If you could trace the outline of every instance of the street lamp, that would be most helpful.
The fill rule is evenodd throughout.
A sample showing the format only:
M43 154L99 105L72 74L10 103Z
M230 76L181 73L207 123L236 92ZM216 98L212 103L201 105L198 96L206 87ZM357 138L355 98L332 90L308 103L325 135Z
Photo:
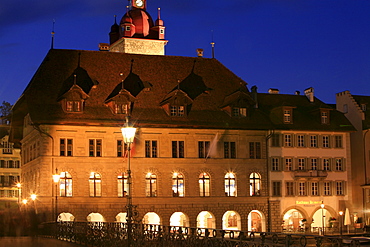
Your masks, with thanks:
M340 236L342 236L342 232L343 218L343 211L339 211L340 219Z
M321 206L322 212L322 233L324 236L325 232L324 234L325 230L325 223L324 216L325 218L324 213L324 208L325 206L323 202L322 202Z
M52 175L54 183L55 183L55 220L57 223L58 215L58 186L60 178L60 175L58 173L58 169L56 169L56 173L53 175Z
M136 128L129 126L129 122L127 118L126 121L126 126L122 128L121 129L122 134L124 141L127 145L128 155L128 165L127 176L128 174L127 181L128 185L127 200L126 211L127 233L127 237L128 245L126 246L130 246L131 242L132 234L133 214L132 195L132 187L131 189L132 184L130 163L131 153L130 155L131 149L131 145L133 142L135 137L136 129Z

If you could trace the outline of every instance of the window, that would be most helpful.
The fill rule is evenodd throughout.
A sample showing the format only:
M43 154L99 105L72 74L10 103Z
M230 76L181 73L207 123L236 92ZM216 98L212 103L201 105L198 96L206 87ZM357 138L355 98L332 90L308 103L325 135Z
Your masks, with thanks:
M272 158L271 166L271 170L274 171L278 171L280 170L279 163L279 158Z
M362 111L366 111L367 109L367 105L365 104L361 104L361 107Z
M318 196L318 182L311 182L311 195L314 196Z
M235 142L224 142L224 158L231 158L235 159L236 157L236 147Z
M343 147L342 144L342 136L341 135L337 135L334 137L335 141L335 148L342 148Z
M125 141L122 140L117 140L117 157L124 157L126 154L127 148L127 144L123 142Z
M259 196L260 194L261 184L261 180L259 174L255 173L251 173L249 179L250 177L250 196Z
M286 196L294 196L294 182L286 182Z
M91 172L89 179L89 185L90 193L90 197L101 197L101 177L99 173Z
M184 116L185 112L185 106L176 106L172 105L170 108L170 115L172 116L176 116L180 117Z
M67 172L61 172L60 177L59 184L60 196L65 197L72 197L72 176Z
M349 105L345 104L343 106L343 113L348 113L348 106Z
M231 228L235 227L233 228L237 227L237 216L234 212L229 215L228 216L227 220L228 224L227 227Z
M342 171L344 170L343 163L343 159L341 158L335 158L335 170L338 171Z
M311 158L311 170L318 170L317 159L318 158Z
M232 116L235 117L246 117L247 113L247 109L246 108L238 107L234 107L232 112Z
M292 171L293 169L293 167L292 158L285 158L285 170L288 171Z
M172 178L172 185L173 197L184 197L184 179L182 174L174 172Z
M343 194L344 196L344 181L336 181L336 195L342 196Z
M302 135L298 135L297 138L297 143L298 147L305 147L305 138L304 137L306 136Z
M157 158L157 141L155 140L146 140L145 143L145 157L148 158Z
M317 136L315 135L311 135L310 138L310 147L318 148L316 147L318 147L317 142Z
M66 101L66 111L69 112L80 112L81 110L81 101L72 101L68 100L70 101Z
M121 104L118 103L114 104L114 113L117 114L127 114L128 112L128 104Z
M329 171L331 170L330 163L330 159L328 158L324 158L322 159L323 163L323 170L325 171Z
M292 135L290 134L285 134L284 137L284 146L287 147L292 147Z
M299 183L298 181L298 195L301 196L305 196L306 194L306 182L304 182L300 181Z
M125 26L125 31L130 31L131 30L130 26Z
M73 156L73 140L71 139L60 139L60 156Z
M13 143L11 143L7 141L3 141L1 142L3 154L12 154L13 147Z
M172 141L172 158L184 158L184 141Z
M322 135L322 147L325 148L329 148L329 136L328 135L324 135L323 137Z
M199 177L199 182L200 196L202 197L206 197L210 196L210 178L208 174L206 173L201 173Z
M324 195L327 196L331 195L331 182L324 182L323 186L324 184Z
M156 197L157 195L157 176L155 174L149 173L146 176L146 196L149 197Z
M298 158L298 170L306 170L305 159L306 158Z
M198 144L198 157L201 158L206 158L208 156L210 145L210 141L199 141Z
M280 145L280 135L278 134L273 134L271 137L271 146L274 147L279 147Z
M272 184L273 188L272 189L272 196L281 196L281 181L273 181Z
M250 142L249 145L249 149L250 159L261 159L261 143L259 142Z
M126 173L122 173L118 175L117 179L117 183L118 187L117 186L118 192L118 197L124 197L128 196L129 192L128 178L128 174Z
M284 109L284 123L292 123L292 109Z
M323 110L321 112L321 123L324 124L329 124L329 111Z
M236 196L236 181L235 176L234 174L229 172L225 176L225 195L228 196Z
M102 140L100 139L89 139L89 156L92 157L101 157L102 155Z

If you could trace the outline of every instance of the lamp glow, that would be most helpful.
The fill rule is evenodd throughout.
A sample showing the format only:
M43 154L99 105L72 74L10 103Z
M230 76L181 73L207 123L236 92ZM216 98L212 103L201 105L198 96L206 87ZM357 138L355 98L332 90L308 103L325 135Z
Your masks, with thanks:
M136 128L132 127L124 127L122 128L121 129L122 135L124 139L124 141L126 144L130 144L133 143L136 131Z

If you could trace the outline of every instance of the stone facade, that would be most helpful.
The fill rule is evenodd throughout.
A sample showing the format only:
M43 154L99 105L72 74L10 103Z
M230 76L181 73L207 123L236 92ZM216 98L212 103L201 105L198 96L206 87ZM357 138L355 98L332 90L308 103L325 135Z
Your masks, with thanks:
M145 39L133 38L123 37L117 41L110 46L109 51L114 52L118 52L134 54L155 55L165 55L165 45L166 45L168 41L166 40L159 40Z

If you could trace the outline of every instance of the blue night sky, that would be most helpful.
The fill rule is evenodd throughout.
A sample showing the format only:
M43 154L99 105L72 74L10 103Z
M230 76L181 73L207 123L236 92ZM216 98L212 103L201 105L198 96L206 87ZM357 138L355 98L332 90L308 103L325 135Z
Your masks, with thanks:
M297 90L302 92L309 87L314 87L316 96L327 103L335 103L335 94L348 89L354 95L370 95L370 0L233 0L229 1L213 0L147 0L147 10L155 21L157 17L157 8L161 7L161 15L166 27L166 37L169 41L166 47L166 55L196 56L196 48L204 48L204 57L211 57L211 47L212 35L215 43L215 57L222 63L251 86L256 85L259 92L267 92L269 88L278 88L281 93L292 94ZM13 0L0 2L0 103L4 100L14 104L30 81L51 46L51 31L55 19L55 49L65 49L98 50L98 43L108 43L110 27L114 22L114 14L120 20L126 10L127 1L123 0Z

